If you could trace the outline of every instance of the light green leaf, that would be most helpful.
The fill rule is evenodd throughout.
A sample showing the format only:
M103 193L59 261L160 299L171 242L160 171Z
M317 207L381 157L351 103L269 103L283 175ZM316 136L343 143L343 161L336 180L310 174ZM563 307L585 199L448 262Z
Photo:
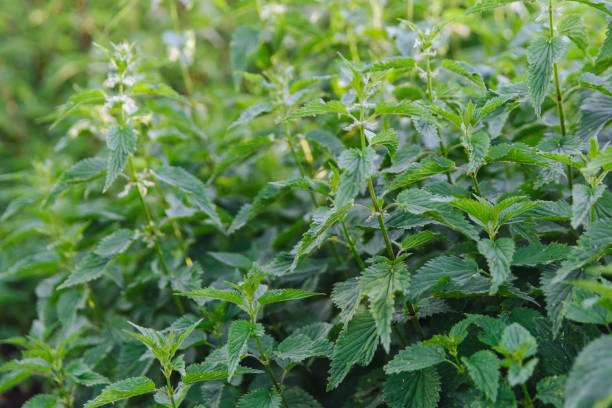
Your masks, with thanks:
M482 78L473 67L469 64L465 62L461 61L457 61L446 59L442 61L442 67L451 71L465 78L469 81L476 86L477 90L481 92L486 92L486 87Z
M134 153L136 146L137 135L133 126L127 125L122 126L116 125L109 128L106 135L106 144L110 151L107 164L107 175L104 188L104 191L108 190L116 178L121 172L125 166L128 157Z
M490 144L490 138L488 134L484 132L476 132L471 138L468 145L469 160L468 167L468 171L471 173L475 173L485 162L485 158L489 150Z
M276 391L267 389L261 388L244 395L239 399L236 408L279 408L281 405L281 397Z
M444 235L427 230L425 230L410 236L403 240L401 244L402 249L406 250L414 248L439 240L443 240L445 239Z
M407 57L392 57L386 59L369 64L362 72L377 72L389 70L391 69L402 70L412 69L415 65L415 60L411 58Z
M565 404L565 408L607 408L612 401L612 336L603 336L588 345L579 353L569 374L565 391L566 399Z
M243 305L242 304L242 297L239 293L231 291L227 291L219 290L211 288L205 288L193 291L184 293L180 293L180 295L194 297L201 297L211 299L221 300L233 303L239 306Z
M522 266L522 265L531 266L535 266L541 264L548 264L552 262L561 260L566 258L570 250L567 245L555 242L546 245L538 243L534 243L524 247L519 248L514 254L512 264Z
M344 379L353 365L358 364L364 366L370 363L378 345L378 337L376 329L376 324L370 313L366 311L358 314L343 328L336 342L333 353L330 366L327 390L335 389Z
M104 388L101 393L95 399L91 400L85 404L84 408L93 408L97 407L136 396L149 393L155 391L155 385L152 380L146 377L134 377L132 378L126 379L110 385Z
M588 46L588 37L586 32L586 28L584 24L580 15L576 14L570 14L563 19L559 25L558 30L559 34L567 37L575 44L578 49L587 51L586 50Z
M370 145L380 145L386 147L389 152L390 157L393 158L398 148L399 142L397 133L391 129L387 129L380 132L375 135L370 141Z
M389 376L384 388L384 400L390 408L437 408L440 397L440 378L435 368L431 367L417 372L408 372Z
M215 206L209 197L205 185L201 181L185 170L179 167L167 166L162 166L153 171L158 179L178 188L186 193L193 195L197 207L209 216L215 225L222 231L223 227Z
M408 101L404 101L399 103L394 103L382 102L377 104L375 110L375 115L386 115L388 114L405 116L418 117L433 120L431 114L416 104Z
M500 362L496 355L490 351L486 350L482 350L475 353L468 358L462 357L462 361L467 368L469 376L473 380L476 387L483 392L491 401L495 402L497 398L500 376Z
M264 113L271 112L274 108L273 106L266 102L261 102L253 105L248 108L241 113L240 117L229 126L229 130L240 125L246 124L252 121L256 117Z
M338 282L334 284L334 288L331 294L331 299L335 306L341 310L338 317L345 324L350 321L356 312L359 305L360 297L359 282L354 278L343 282Z
M31 398L23 404L22 408L54 408L59 406L58 402L58 397L54 395L50 394L38 394Z
M482 0L477 4L470 8L467 12L467 14L472 14L484 12L490 10L506 5L515 1L516 0Z
M262 305L276 303L285 301L301 299L310 297L314 296L323 295L323 293L319 293L311 292L299 289L272 289L264 293L257 301Z
M595 92L581 103L580 108L581 115L576 133L577 136L584 142L593 137L597 137L604 127L612 118L612 96L601 94Z
M307 116L313 116L317 115L334 113L338 114L347 115L348 113L345 105L338 101L334 100L327 102L321 101L313 101L296 110L294 113L289 116L290 119L302 117Z
M59 289L65 288L90 281L98 278L102 276L110 259L101 257L93 253L90 253L81 260L74 271L70 275L58 288Z
M541 112L541 105L547 93L553 72L553 64L559 61L563 52L563 45L562 41L559 37L549 38L542 36L533 40L527 51L529 65L527 82L529 95L537 115L540 116Z
M102 158L98 157L94 157L81 160L73 165L64 172L49 194L45 202L45 205L52 204L55 199L62 191L66 190L69 186L87 182L93 180L102 176L107 168L107 162Z
M608 23L605 39L600 49L599 53L597 57L597 62L600 62L611 57L612 57L612 19Z
M441 345L417 343L413 345L409 346L397 353L395 357L388 363L384 367L385 373L390 374L395 374L403 372L409 372L421 370L425 368L433 366L440 363L445 360L446 354L444 349Z
M536 338L524 327L517 323L513 323L505 328L502 334L499 344L500 347L516 356L521 360L535 355L537 351L537 345Z
M418 167L410 168L405 171L394 179L388 187L387 192L400 188L406 187L418 181L434 176L434 175L444 173L453 169L455 165L453 161L440 157L436 157L434 158L429 158L420 163Z
M545 404L550 404L557 408L563 408L565 397L565 388L567 380L567 375L556 375L547 377L540 380L537 385L537 393L536 398Z
M438 285L448 283L460 288L461 286L466 285L472 280L479 277L478 266L472 259L463 259L456 256L441 256L428 261L425 265L418 269L411 281L411 291L413 295L417 296Z
M611 4L609 0L569 0L587 5L603 12L609 15L610 16L612 16L612 2Z

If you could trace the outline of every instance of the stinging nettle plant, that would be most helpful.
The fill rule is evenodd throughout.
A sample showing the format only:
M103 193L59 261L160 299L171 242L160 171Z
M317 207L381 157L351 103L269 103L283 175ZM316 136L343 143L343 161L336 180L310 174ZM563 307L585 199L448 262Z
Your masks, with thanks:
M9 66L7 88L1 95L8 110L31 91L43 100L46 128L20 115L28 131L43 133L36 149L49 154L33 163L25 153L7 159L0 178L8 186L0 191L0 314L0 405L54 408L105 406L187 408L439 407L566 408L606 407L612 404L612 272L608 264L612 247L612 197L610 193L612 96L612 2L605 0L440 0L313 2L203 2L167 0L119 5L110 18L103 5L88 4L78 11L88 21L76 35L78 62L56 73L37 47L33 78L49 77L43 85L51 87L72 70L83 71L66 91L38 92L39 83ZM0 28L32 24L53 10L12 5L10 11L28 18ZM45 35L26 25L23 31L34 45ZM17 53L0 48L0 60L13 61ZM6 126L12 138L19 136L19 126ZM109 38L125 38L132 42L112 43Z

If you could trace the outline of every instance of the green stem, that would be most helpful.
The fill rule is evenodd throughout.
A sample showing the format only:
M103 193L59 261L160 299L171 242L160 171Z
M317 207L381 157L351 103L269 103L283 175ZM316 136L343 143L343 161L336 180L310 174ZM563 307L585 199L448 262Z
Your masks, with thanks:
M423 341L425 338L423 330L418 320L414 307L410 301L409 300L406 304L408 309L413 326L420 340Z
M471 174L471 176L474 186L475 190L478 195L482 197L482 195L476 175L477 174Z
M531 398L527 389L526 385L523 383L521 385L524 395L524 403L525 407L530 408L534 408L533 400Z
M286 138L291 151L292 155L297 166L300 174L302 178L306 178L306 173L299 159L291 133L287 122L285 122L284 127ZM310 198L314 206L316 207L316 199L313 192L309 191Z
M172 408L177 408L176 403L174 399L174 389L171 384L170 377L170 375L166 375L164 371L164 375L166 379L167 387L167 393L171 403Z
M429 102L433 104L434 97L433 99L433 94L432 75L431 71L430 56L427 52L426 59L426 63L427 85L427 91ZM443 141L439 127L436 124L436 130L439 142L440 153L444 158L447 154L446 149ZM448 183L452 185L452 179L449 171L446 175Z
M342 218L340 222L344 234L350 249L361 270L365 269L365 266L358 253L356 250L354 243L352 239L349 234L343 219Z

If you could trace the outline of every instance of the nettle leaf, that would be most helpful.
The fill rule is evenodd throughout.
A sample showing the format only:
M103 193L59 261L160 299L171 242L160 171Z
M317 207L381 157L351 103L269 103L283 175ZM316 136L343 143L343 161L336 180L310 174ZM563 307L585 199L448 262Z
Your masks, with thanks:
M334 100L326 102L321 100L310 102L298 109L288 117L291 119L303 117L308 116L314 116L324 114L332 114L334 113L344 115L348 115L348 112L345 105L339 101Z
M315 129L307 132L305 136L307 140L315 142L327 149L332 156L339 156L345 148L345 147L341 140L332 133L323 129Z
M546 264L565 259L569 251L568 245L554 242L547 245L538 243L534 243L524 247L519 248L514 254L512 264L519 266L535 266L541 264Z
M355 198L364 182L371 176L374 170L374 160L376 156L376 152L368 146L365 150L353 149L345 150L338 159L338 165L346 171L342 176L339 183L336 195L336 206L341 207L345 205Z
M570 372L565 391L565 408L607 407L612 401L612 336L604 336L588 344L578 355Z
M612 96L610 96L598 93L595 93L584 100L580 107L581 116L578 123L576 134L582 141L586 141L592 137L597 137L604 127L612 118Z
M445 239L444 235L427 230L409 236L401 242L401 248L405 250L414 248L425 245L431 242Z
M420 371L389 375L384 388L384 400L390 408L436 408L440 399L440 378L435 368L431 367Z
M500 361L496 355L490 351L486 350L482 350L475 353L468 358L462 357L462 361L467 368L469 376L474 382L475 386L485 394L488 399L494 402L496 401L499 387L500 373Z
M340 309L339 319L345 324L352 319L358 308L360 299L360 292L358 280L354 278L343 282L338 282L336 283L330 297L335 306Z
M241 113L240 117L229 126L229 129L242 125L246 124L252 121L256 117L262 114L267 113L273 110L274 108L272 105L266 102L261 102L253 105L248 108Z
M114 125L109 128L106 135L106 144L110 151L107 163L107 175L104 188L104 191L108 190L115 180L118 175L122 172L129 156L135 152L137 136L134 127L130 125Z
M594 8L607 14L612 17L612 2L611 4L609 0L570 0L568 1L572 1L584 4Z
M157 178L162 181L180 189L186 193L191 194L194 198L197 208L207 214L218 228L223 231L223 227L215 206L209 197L204 183L185 170L179 167L167 166L162 166L154 171Z
M486 87L484 82L482 78L476 70L469 64L465 62L461 61L455 61L446 59L442 61L442 67L443 67L465 78L473 84L482 93L486 91Z
M391 322L394 309L395 299L395 292L407 293L409 284L410 276L404 264L400 263L392 265L386 262L375 263L365 269L359 279L359 285L360 293L369 299L369 308L376 323L377 332L381 339L381 342L386 352L389 352L391 339Z
M545 404L550 404L557 408L563 408L565 397L565 388L567 380L567 375L556 375L554 376L546 377L540 380L537 385L537 393L536 398L543 402Z
M463 259L456 256L441 256L428 261L424 266L417 270L411 282L411 292L417 296L438 285L450 283L460 287L479 275L477 263L470 259Z
M235 373L242 356L246 353L248 340L251 334L251 323L244 320L234 320L230 326L228 333L228 340L226 352L227 356L228 378L231 380Z
M489 150L490 146L490 138L488 134L484 132L476 132L470 139L468 146L469 161L468 166L468 171L471 173L475 173L485 162L485 158Z
M250 259L243 255L239 253L223 252L208 252L208 254L216 260L223 264L233 268L237 268L246 270L250 269L253 263Z
M434 366L444 361L446 354L444 349L441 345L417 343L402 350L388 363L385 365L384 369L387 374L395 374L403 372L409 372L421 370L425 368Z
M301 299L310 297L314 296L323 295L323 293L319 293L311 292L299 289L274 289L266 292L259 298L258 297L258 302L262 305L281 302L285 301Z
M600 185L593 188L582 184L576 184L573 186L572 195L573 199L572 204L572 215L571 224L573 228L577 228L579 225L583 224L587 226L590 224L590 219L592 212L592 208L600 197L601 198L606 190L606 185Z
M609 58L612 57L612 21L609 20L605 38L597 57L597 62L600 62Z
M79 284L91 281L100 277L104 274L105 269L110 260L109 258L105 258L92 253L90 253L81 260L74 271L70 275L58 288L59 289L70 287Z
M411 58L407 57L392 57L386 59L369 64L362 72L373 72L386 71L391 69L400 70L407 70L412 69L415 65L415 60Z
M369 311L365 311L357 314L342 330L335 344L330 366L327 390L334 390L344 379L353 365L358 364L365 366L369 364L374 356L378 343L378 337L376 328L376 324Z
M54 408L58 406L59 401L57 396L50 394L38 394L31 398L23 404L22 408Z
M407 101L396 103L381 102L376 105L375 112L374 110L375 115L387 115L389 114L405 116L418 117L433 120L432 116L429 112L418 105L414 103Z
M560 35L567 36L578 48L582 50L586 50L588 46L588 37L586 32L586 28L584 24L580 15L576 14L570 14L563 19L559 25L558 30Z
M508 238L501 238L494 241L488 239L484 239L478 242L478 250L486 259L492 278L493 284L496 286L504 282L510 274L510 267L515 249L515 245L513 240Z
M454 162L445 158L439 157L425 159L425 160L416 167L408 169L394 179L388 187L387 192L389 192L399 188L403 188L422 180L426 179L435 175L447 172L453 170L455 166Z
M393 158L398 148L399 144L398 136L396 132L392 129L388 129L383 131L376 134L370 141L370 145L377 145L384 146L389 151L389 155Z
M467 12L467 14L472 14L479 13L501 7L511 3L516 0L482 0L477 4L471 7Z
M45 202L45 205L52 204L58 195L69 187L75 185L88 182L103 176L107 168L107 162L103 158L97 157L84 159L76 163L62 173L62 175L49 194Z
M529 65L527 84L530 98L532 102L537 115L541 116L541 105L548 91L553 72L553 64L559 61L564 51L562 40L557 37L550 38L542 36L533 40L528 49L527 54Z
M155 385L152 380L146 377L135 377L126 379L110 385L103 389L100 395L85 404L84 408L93 408L112 403L132 397L145 394L150 393L155 391Z
M232 143L223 150L223 155L216 164L213 172L208 181L209 183L226 170L232 166L236 166L243 162L248 158L272 144L272 140L267 137L256 137L254 138L240 141Z
M179 294L182 295L192 297L200 297L225 301L233 303L239 306L241 306L243 302L242 296L237 292L233 291L229 291L219 290L211 288L205 288L197 290L191 292L181 293Z
M490 147L489 151L486 157L486 162L509 162L551 168L547 158L537 152L532 148L520 143L502 143Z
M236 408L277 408L281 407L281 398L279 394L274 390L270 390L261 388L244 395L239 399Z
M109 258L124 252L129 246L133 237L133 231L126 229L120 229L109 235L103 238L99 243L94 253L100 257Z

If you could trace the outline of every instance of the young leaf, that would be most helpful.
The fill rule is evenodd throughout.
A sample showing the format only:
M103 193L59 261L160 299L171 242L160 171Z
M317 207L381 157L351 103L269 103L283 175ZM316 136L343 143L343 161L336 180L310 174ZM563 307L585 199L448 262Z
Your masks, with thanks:
M474 382L475 386L485 394L488 399L494 402L497 400L500 376L500 362L496 355L490 351L486 350L482 350L475 353L468 358L462 357L462 361L467 368L469 376Z
M388 377L387 381L384 388L384 399L390 408L436 408L440 399L440 378L435 368L431 367L417 372L408 372L400 374L394 374Z
M83 408L93 408L112 403L132 397L153 392L155 389L155 385L152 380L146 377L132 377L110 385L103 389L101 393L95 399L88 401Z
M237 403L236 408L277 408L281 407L281 398L279 394L274 390L270 390L263 388L261 388L256 390L242 396Z
M551 39L542 36L536 38L529 47L527 53L529 65L528 76L528 86L529 94L538 118L541 114L541 105L547 93L553 72L553 64L559 61L563 52L563 47L562 40L557 37Z
M399 144L398 137L397 133L392 129L388 129L378 133L370 140L370 145L380 145L386 147L389 152L389 155L393 158L397 150Z
M353 365L358 364L364 366L370 363L378 345L378 339L375 322L370 313L366 311L358 314L347 324L341 332L336 342L333 353L330 366L327 390L335 389L344 379Z
M239 293L232 291L227 291L219 290L211 288L203 288L191 292L181 293L179 294L181 295L193 297L200 297L225 301L233 303L239 306L241 306L243 302L242 297Z
M390 362L385 365L384 369L387 374L393 374L416 371L438 364L445 360L446 354L444 349L441 345L417 343L404 349L397 354Z
M374 169L373 166L376 153L372 148L368 147L364 150L352 149L346 150L341 154L338 160L338 165L346 171L341 178L336 195L336 207L343 207L355 198L366 179L370 177Z
M489 150L490 144L490 138L488 134L484 132L476 132L470 139L468 146L469 157L468 170L471 173L475 173L485 162L485 158Z

